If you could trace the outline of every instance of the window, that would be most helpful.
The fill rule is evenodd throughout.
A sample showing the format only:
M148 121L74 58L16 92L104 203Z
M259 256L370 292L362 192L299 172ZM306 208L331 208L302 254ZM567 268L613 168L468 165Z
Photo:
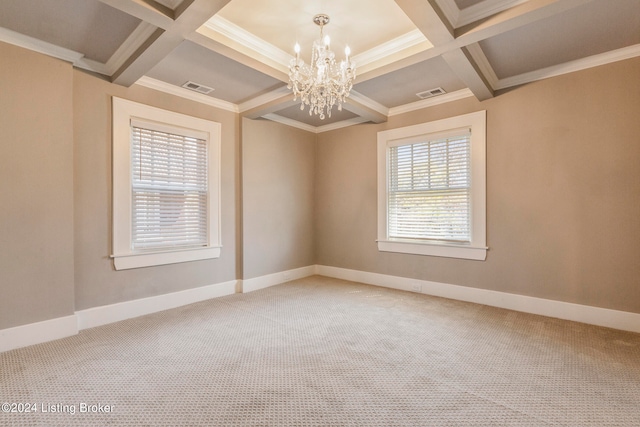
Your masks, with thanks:
M378 249L382 251L482 260L486 259L486 141L486 111L460 116L408 127L378 132Z
M113 237L114 263L117 270L214 258L220 257L220 175L220 124L113 97Z

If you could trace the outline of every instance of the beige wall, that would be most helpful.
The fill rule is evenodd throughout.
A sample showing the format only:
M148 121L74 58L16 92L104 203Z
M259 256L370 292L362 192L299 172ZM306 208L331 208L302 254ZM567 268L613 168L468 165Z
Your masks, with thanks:
M315 264L314 212L315 150L316 135L311 133L266 120L252 120L244 119L242 123L243 195L243 278L247 279Z
M395 117L380 125L366 125L320 134L317 149L317 264L326 265L486 289L640 313L640 137L640 59L632 59L526 85L481 103L472 98ZM376 132L471 112L487 109L487 228L489 252L485 262L377 252L376 244Z
M237 159L239 147L237 114L161 93L137 85L127 88L109 83L75 69L73 92L74 117L75 223L75 278L76 310L110 304L234 280L236 276L236 242L238 234L236 199L238 176ZM111 258L111 181L111 96L117 96L153 106L222 123L222 191L221 198L222 220L222 253L219 259L199 261L128 270L115 271Z
M272 122L243 120L236 114L140 87L123 88L73 68L67 63L0 42L0 305L0 329L71 315L74 311L243 278L247 279L314 264L319 264L468 286L640 313L640 119L640 59L628 60L526 85L481 103L471 98L398 116L381 125L364 124L317 135ZM111 259L111 99L113 95L222 123L222 255L219 259L115 272ZM485 109L488 115L488 257L482 262L377 252L376 244L376 132Z
M71 315L74 311L73 204L72 66L66 63L0 42L0 297L0 329Z

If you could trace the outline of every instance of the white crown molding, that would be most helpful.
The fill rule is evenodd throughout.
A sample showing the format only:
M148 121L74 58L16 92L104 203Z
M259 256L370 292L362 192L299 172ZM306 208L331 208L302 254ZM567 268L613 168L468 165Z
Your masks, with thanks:
M558 76L583 70L590 68L640 56L640 44L636 44L631 46L584 58L545 68L498 80L495 89L498 90L516 86L548 78Z
M0 41L2 41L69 62L75 67L100 74L110 76L117 71L142 43L146 41L151 34L155 31L156 27L146 23L142 22L116 51L106 64L86 58L84 54L68 49L22 34L0 27Z
M248 49L257 53L261 56L265 56L288 68L289 62L293 56L238 26L218 15L215 15L204 24L205 27L230 39Z
M10 30L0 27L0 41L15 45L20 47L40 53L57 58L75 65L81 62L84 56L84 55L75 51L68 49Z
M238 106L235 104L195 92L178 86L145 76L142 76L135 84L190 100L235 113L239 113Z
M317 127L310 125L288 118L273 113L269 113L262 116L263 118L282 124L299 129L313 133L317 133Z
M359 54L353 56L353 61L357 67L365 66L384 59L399 52L419 45L424 44L421 50L426 50L433 47L433 46L420 30L416 29L410 32L375 47Z
M293 56L227 20L216 15L203 24L207 29L221 35L230 40L257 54L254 58L266 57L280 65L286 71ZM421 51L434 47L419 30L415 30L373 48L367 51L353 56L353 60L357 67L366 66L406 50L419 47Z
M339 129L344 128L363 123L366 123L368 120L362 117L353 118L317 127L316 129L316 133L321 133Z
M389 117L410 112L413 111L438 105L474 96L473 92L470 89L466 88L460 90L429 98L389 109Z

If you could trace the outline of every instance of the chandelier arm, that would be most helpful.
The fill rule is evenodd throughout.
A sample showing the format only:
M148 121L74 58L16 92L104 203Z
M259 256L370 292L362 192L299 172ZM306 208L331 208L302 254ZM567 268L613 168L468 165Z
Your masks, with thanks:
M294 93L294 100L301 99L301 111L308 105L310 115L318 115L321 120L325 119L325 114L330 117L334 105L338 104L338 110L342 111L342 106L351 91L355 77L355 65L349 58L350 50L346 47L345 52L346 58L338 65L335 60L335 54L331 51L328 36L323 38L323 27L330 22L329 15L319 14L313 17L313 22L320 27L320 39L314 42L312 48L311 61L308 66L299 56L299 46L296 44L296 57L290 61L289 70L289 82L287 86Z

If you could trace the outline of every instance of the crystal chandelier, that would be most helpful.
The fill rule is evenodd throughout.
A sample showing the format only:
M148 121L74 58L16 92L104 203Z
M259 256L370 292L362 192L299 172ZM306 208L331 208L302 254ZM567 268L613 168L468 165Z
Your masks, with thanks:
M305 105L309 105L309 115L316 114L323 120L326 114L331 118L331 109L337 102L338 110L342 110L342 104L349 95L355 76L355 64L349 59L350 51L348 45L345 49L345 59L336 65L334 53L330 49L330 39L328 35L323 37L323 26L329 23L329 15L319 14L313 18L313 22L320 27L320 38L313 43L311 62L308 66L300 57L300 46L296 42L295 49L295 58L290 61L289 70L289 81L288 88L293 90L294 102L299 96L301 100L301 110L304 110Z

